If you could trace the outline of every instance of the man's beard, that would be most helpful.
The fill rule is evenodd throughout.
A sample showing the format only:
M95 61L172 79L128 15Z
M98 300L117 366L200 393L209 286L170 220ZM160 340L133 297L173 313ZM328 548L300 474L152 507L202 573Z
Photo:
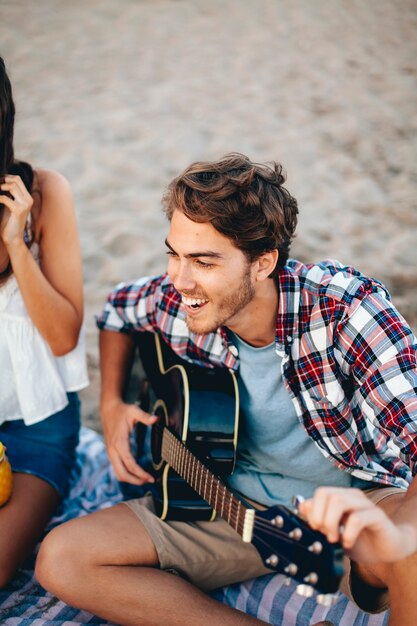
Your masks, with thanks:
M200 320L192 318L187 315L186 322L190 331L197 334L207 334L212 332L216 332L219 327L228 325L227 322L236 315L253 300L255 294L255 290L252 284L249 272L247 268L243 277L237 288L233 293L228 295L219 303L214 305L210 299L207 306L215 307L214 316L213 320Z

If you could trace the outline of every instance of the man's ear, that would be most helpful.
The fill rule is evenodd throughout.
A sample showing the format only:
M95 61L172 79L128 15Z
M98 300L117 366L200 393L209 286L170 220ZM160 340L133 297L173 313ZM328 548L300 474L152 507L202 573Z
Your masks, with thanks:
M266 279L272 272L275 268L278 261L279 253L277 249L276 249L263 253L257 260L257 265L256 278L258 281L262 281Z

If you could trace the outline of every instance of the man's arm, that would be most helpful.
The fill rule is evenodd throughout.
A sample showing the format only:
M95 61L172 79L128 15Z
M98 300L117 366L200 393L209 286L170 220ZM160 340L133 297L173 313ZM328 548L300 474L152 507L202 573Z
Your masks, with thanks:
M130 368L134 347L133 335L116 331L102 330L99 338L100 350L101 388L100 411L108 454L118 480L138 485L148 482L154 482L153 477L137 464L131 452L130 445L130 435L135 425L139 422L149 425L155 423L156 418L140 409L137 405L124 403L123 392Z

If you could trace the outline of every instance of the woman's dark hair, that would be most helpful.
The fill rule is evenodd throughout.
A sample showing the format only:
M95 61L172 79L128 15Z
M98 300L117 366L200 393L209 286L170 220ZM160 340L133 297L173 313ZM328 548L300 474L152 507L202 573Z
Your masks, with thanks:
M0 56L0 181L8 174L19 175L30 193L32 190L34 175L34 171L30 164L15 159L13 143L14 131L15 107L13 100L12 89L10 81L6 71L4 60ZM1 278L7 277L12 271L10 264L1 274ZM0 212L2 208L0 194Z
M0 177L3 177L7 174L20 175L29 192L31 192L33 183L34 174L31 165L25 162L14 159L14 149L13 145L14 131L15 107L13 100L12 89L10 81L6 71L4 60L0 56Z
M252 262L265 252L276 249L280 252L277 266L270 276L276 276L287 262L291 242L295 235L298 210L297 202L283 186L285 177L282 166L274 162L269 165L251 162L248 157L238 153L231 153L215 162L198 162L193 164L171 182L163 198L164 210L170 220L176 209L180 210L191 220L197 222L210 222L216 230L230 239L246 256Z

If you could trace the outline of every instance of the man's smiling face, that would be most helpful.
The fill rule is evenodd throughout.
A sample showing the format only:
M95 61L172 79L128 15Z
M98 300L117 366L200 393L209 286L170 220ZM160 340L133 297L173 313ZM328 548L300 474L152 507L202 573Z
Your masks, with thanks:
M169 256L168 273L176 289L181 295L186 314L187 325L192 332L199 334L205 334L216 331L220 326L227 326L232 330L239 326L239 322L245 314L245 309L255 296L254 264L249 263L244 253L232 244L231 240L220 233L209 223L197 223L189 219L180 210L175 210L171 220L169 233L166 242Z

